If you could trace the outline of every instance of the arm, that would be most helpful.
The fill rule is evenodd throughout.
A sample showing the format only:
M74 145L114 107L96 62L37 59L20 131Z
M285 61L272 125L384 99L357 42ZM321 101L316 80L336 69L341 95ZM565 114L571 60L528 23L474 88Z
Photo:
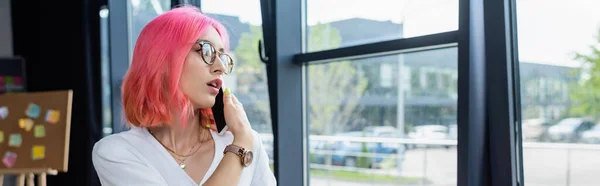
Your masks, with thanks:
M240 157L232 153L226 153L218 166L214 172L207 180L202 186L237 186L239 182L242 171L244 168L241 163ZM253 146L252 133L245 133L244 135L240 135L240 137L234 137L233 144L243 147L250 147L251 150Z
M229 131L231 131L234 136L233 144L248 149L254 149L254 142L255 138L242 104L237 99L234 95L230 93L230 89L226 88L223 97L225 118ZM203 186L234 186L238 185L242 171L244 168L241 163L239 156L232 153L226 153L218 166L214 172L207 180Z
M113 138L108 138L108 137L95 144L92 153L92 159L94 167L103 186L131 186L154 185L167 185L166 181L162 179L162 176L157 172L152 170L139 160L135 154L130 151L127 147L122 145L117 142L111 142Z
M276 186L277 184L276 180L272 171L270 167L269 158L265 148L264 148L263 143L257 132L256 135L256 139L258 148L254 148L256 155L254 163L257 164L254 171L254 175L251 182L250 186Z

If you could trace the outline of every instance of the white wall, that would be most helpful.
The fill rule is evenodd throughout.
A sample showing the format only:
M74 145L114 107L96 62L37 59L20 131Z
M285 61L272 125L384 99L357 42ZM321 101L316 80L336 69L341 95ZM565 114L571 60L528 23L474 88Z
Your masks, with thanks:
M13 52L12 29L11 19L10 2L12 0L0 0L0 56L13 56Z

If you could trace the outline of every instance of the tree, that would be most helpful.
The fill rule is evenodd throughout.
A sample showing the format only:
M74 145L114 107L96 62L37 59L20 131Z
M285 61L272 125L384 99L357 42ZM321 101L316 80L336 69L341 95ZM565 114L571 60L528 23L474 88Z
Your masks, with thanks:
M366 77L356 69L351 62L344 61L325 64L311 65L307 68L308 86L308 108L310 127L313 134L331 134L334 129L341 130L348 121L349 116L357 109L357 104L368 83ZM264 65L260 60L256 51L258 51L256 42L262 38L262 31L260 26L251 26L251 32L242 34L239 42L239 46L235 49L236 59L236 67L235 73L238 77L238 85L247 85L251 88L258 84L266 85L266 73ZM341 37L338 30L327 24L318 24L309 28L308 43L309 51L315 51L336 48L341 44ZM255 101L253 105L263 113L265 117L270 118L268 102ZM266 95L268 92L256 92L259 90L251 90L246 93L254 100L260 94Z
M249 97L252 102L253 108L258 111L265 121L270 122L270 109L268 100L262 95L268 95L266 72L265 66L259 58L257 53L258 49L257 43L262 37L262 31L261 26L250 25L250 32L242 33L239 42L239 46L235 48L234 52L235 70L235 74L237 77L238 92ZM266 123L265 124L270 125L270 123Z
M324 134L329 135L335 131L344 131L351 114L356 111L358 102L368 85L368 81L364 74L360 73L354 65L348 61L338 61L325 64L312 65L308 66L308 94L310 130L314 134ZM309 28L308 43L309 51L317 51L336 48L341 44L341 37L338 30L327 24L317 24Z
M587 54L577 53L575 59L583 62L583 67L581 70L581 80L571 86L571 99L575 106L571 107L571 114L575 116L589 116L599 120L600 116L600 51L598 47L600 44L600 28L596 37L596 45L590 46L591 53Z

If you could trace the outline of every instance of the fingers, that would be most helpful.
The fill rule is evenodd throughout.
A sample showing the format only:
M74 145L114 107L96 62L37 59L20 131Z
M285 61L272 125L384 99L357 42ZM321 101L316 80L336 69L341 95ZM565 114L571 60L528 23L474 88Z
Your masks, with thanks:
M240 102L239 101L234 95L231 95L232 103L236 104L237 105L242 106L242 103Z
M223 93L223 101L225 105L229 104L233 104L232 95L229 88L225 88L224 92Z
M236 97L231 92L229 88L226 88L223 94L224 104L226 104L230 103L235 105L242 106L242 105Z

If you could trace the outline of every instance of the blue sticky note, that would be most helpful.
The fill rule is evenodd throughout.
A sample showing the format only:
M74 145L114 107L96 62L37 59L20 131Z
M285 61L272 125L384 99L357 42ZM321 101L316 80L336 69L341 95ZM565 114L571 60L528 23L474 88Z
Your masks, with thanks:
M13 134L11 134L9 138L9 146L12 147L20 147L22 142L22 139L21 134L15 133Z
M9 113L8 108L9 107L3 106L1 107L0 108L0 119L5 119L7 118Z
M38 118L40 115L41 111L41 107L39 105L32 103L30 103L26 111L26 115L31 118Z

